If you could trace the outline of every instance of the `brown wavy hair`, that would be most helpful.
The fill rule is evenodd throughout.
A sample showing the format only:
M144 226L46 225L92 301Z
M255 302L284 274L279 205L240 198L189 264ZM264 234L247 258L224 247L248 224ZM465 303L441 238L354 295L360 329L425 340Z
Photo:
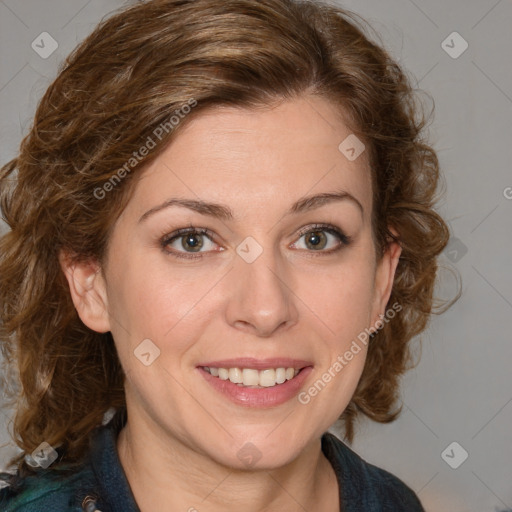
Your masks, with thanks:
M434 208L440 175L437 155L423 136L428 119L408 76L379 43L372 42L365 22L353 13L319 2L284 0L154 0L125 7L107 18L68 56L38 106L29 134L22 140L18 155L0 169L0 209L10 230L0 238L0 340L6 368L4 380L6 391L16 405L12 437L23 452L11 460L22 474L34 471L23 459L44 441L59 449L59 458L50 466L51 470L78 463L87 452L89 432L100 425L108 408L125 409L124 374L110 333L96 333L85 326L77 315L58 257L60 250L72 254L76 261L103 261L112 227L133 193L134 177L163 150L187 122L210 106L222 105L255 108L313 93L339 107L352 131L366 144L373 184L373 232L376 250L380 256L391 238L399 241L402 250L389 303L399 303L403 310L372 336L363 373L351 402L341 416L347 442L353 442L355 419L362 414L381 423L397 418L399 377L414 364L408 342L426 328L429 318L436 308L433 293L438 266L437 257L449 240L449 229ZM163 138L104 198L98 199L97 191L127 162L161 123L192 99L198 103L190 114ZM396 239L389 230L390 225L399 233Z

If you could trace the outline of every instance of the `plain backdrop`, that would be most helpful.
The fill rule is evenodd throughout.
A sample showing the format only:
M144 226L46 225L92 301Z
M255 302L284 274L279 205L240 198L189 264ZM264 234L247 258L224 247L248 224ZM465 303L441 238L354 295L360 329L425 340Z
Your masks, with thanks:
M508 0L350 0L334 2L363 16L378 31L386 47L410 74L415 85L433 96L436 114L429 131L431 141L438 152L446 183L446 192L438 208L451 227L452 238L440 261L444 267L458 270L464 288L461 299L444 315L434 317L422 338L421 363L403 379L403 412L398 420L386 426L363 420L359 425L353 449L367 460L396 474L418 494L427 512L494 512L512 509L512 348L510 322L512 315L512 30L512 2ZM15 156L21 140L29 128L37 102L55 76L60 62L108 13L124 4L119 0L0 0L0 161L2 165ZM33 41L39 41L43 32L50 34L58 46L50 56L42 56L32 48ZM456 292L456 280L448 270L442 270L437 296L450 297ZM0 415L0 443L8 443L7 424L12 412L3 408ZM0 450L0 468L17 449L10 443ZM0 221L0 231L7 229ZM418 351L420 339L414 342Z

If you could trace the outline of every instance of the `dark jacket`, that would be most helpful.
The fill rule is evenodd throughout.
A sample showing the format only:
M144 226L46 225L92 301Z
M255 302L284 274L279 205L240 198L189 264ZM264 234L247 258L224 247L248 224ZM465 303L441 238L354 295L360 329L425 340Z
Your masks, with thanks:
M39 474L21 479L15 476L9 480L10 485L0 490L0 512L95 512L140 512L118 457L116 445L117 434L124 423L115 418L109 424L95 429L92 435L91 448L84 463L70 474L57 476L55 471L38 468ZM340 505L342 512L425 512L414 492L399 479L386 471L366 462L335 436L326 432L322 438L322 451L331 463L337 476L340 490Z

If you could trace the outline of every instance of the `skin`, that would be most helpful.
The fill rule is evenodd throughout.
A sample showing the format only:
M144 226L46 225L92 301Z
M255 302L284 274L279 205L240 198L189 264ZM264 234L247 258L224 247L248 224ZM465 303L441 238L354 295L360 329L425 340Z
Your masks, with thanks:
M209 385L195 367L203 361L237 357L295 357L313 362L313 370L300 390L307 390L350 346L360 332L374 325L386 308L401 247L393 242L377 262L371 231L372 187L365 153L350 162L337 147L351 133L331 104L317 97L306 96L268 109L254 110L216 107L195 117L166 150L142 172L129 203L115 225L103 266L95 262L71 264L64 254L60 256L76 309L85 325L98 332L111 331L125 372L128 421L117 441L120 460L142 512L162 510L232 511L322 510L339 511L338 489L334 471L321 451L320 438L346 408L361 376L366 356L366 346L305 406L294 398L282 405L261 409L235 405ZM212 243L205 236L200 259L175 258L169 252L187 253L180 237L164 250L159 242L164 235L189 226L208 228L215 235ZM222 220L179 206L167 207L139 222L141 215L172 197L198 199L224 204L233 211L233 220ZM351 200L334 201L306 212L284 215L293 203L302 197L341 190L348 192L361 203L363 211ZM330 223L352 238L352 242L335 252L327 252L341 244L334 235L312 227L326 244L319 249L306 243L307 235L299 236L300 229L318 223ZM247 263L235 250L248 235L254 238L264 251L253 263ZM160 356L149 366L143 365L133 352L148 337L160 350ZM249 468L236 454L248 441L257 448L262 457Z

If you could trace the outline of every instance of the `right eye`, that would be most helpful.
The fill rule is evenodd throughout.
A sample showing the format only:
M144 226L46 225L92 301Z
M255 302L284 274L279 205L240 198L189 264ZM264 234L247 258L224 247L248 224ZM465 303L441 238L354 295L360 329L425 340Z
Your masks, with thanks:
M203 228L192 228L180 229L168 235L165 235L161 241L162 248L169 254L176 257L195 258L203 257L200 254L194 255L194 253L201 253L215 251L213 247L217 245L213 242L212 237L208 229ZM168 250L169 247L173 250Z

